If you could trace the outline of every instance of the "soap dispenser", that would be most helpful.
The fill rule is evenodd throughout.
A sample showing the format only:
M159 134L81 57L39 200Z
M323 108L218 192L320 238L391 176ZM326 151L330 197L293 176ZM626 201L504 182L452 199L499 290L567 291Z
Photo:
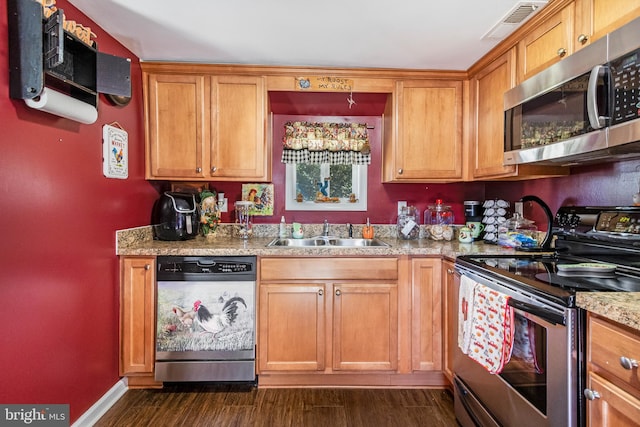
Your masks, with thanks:
M282 238L287 238L287 232L286 223L284 215L281 218L281 220L279 226L279 238L284 239Z

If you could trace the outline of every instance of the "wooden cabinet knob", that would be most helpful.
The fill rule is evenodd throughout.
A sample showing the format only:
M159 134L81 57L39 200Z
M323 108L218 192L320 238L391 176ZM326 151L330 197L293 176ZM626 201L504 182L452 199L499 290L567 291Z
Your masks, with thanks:
M447 273L451 275L452 273L453 275L455 271L453 269L449 268L447 269Z
M149 264L145 264L144 269L148 271L149 270L151 269L151 265Z
M599 393L597 391L589 389L585 389L584 392L584 394L585 398L592 401L600 398L601 397Z
M318 294L319 296L323 296L324 292L321 288L318 292Z
M580 34L577 39L579 43L583 45L587 43L589 39L589 37L588 36L584 34Z
M197 167L196 169L196 173L200 173L202 172L202 168L201 167Z
M631 359L624 356L620 357L620 363L623 368L627 370L631 370L638 367L638 363L635 359Z
M338 288L335 292L336 297L337 296L340 296L341 294L340 288L339 290Z
M211 173L215 173L217 171L217 167L213 166L212 168L211 166Z
M401 175L403 174L403 169L401 168L399 169L398 170L398 174Z
M563 57L567 54L567 50L564 48L560 48L559 50L558 48L557 54L559 57Z

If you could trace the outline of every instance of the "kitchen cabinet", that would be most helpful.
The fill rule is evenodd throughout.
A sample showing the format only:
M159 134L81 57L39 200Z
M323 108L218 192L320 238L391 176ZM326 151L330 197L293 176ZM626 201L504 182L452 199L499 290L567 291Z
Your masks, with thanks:
M462 180L463 85L461 80L446 80L426 79L424 80L403 80L397 82L392 103L385 115L389 123L385 123L382 160L383 165L382 182L453 182Z
M442 314L444 309L442 295L441 260L432 258L412 258L412 370L417 371L431 371L442 370L443 362L443 321Z
M640 352L640 331L636 331L595 315L589 313L587 323L587 381L585 393L587 410L587 426L640 426L640 375L638 371L637 359Z
M458 302L458 292L460 280L460 275L455 272L454 267L454 262L446 259L442 261L442 289L443 313L442 317L443 321L443 330L444 344L443 371L448 380L453 384L453 358L454 350L457 345L457 324Z
M175 70L175 66L167 73L161 72L161 66L153 65L149 70L142 64L146 131L146 179L243 181L252 180L269 182L271 174L271 151L266 134L266 98L264 76L211 75L204 73L197 74Z
M156 383L153 378L155 357L155 257L120 257L120 348L119 375L129 377L129 387L133 388L137 386L146 387L161 386L161 383Z
M576 0L576 26L574 40L576 49L580 48L616 29L636 18L640 16L640 0Z
M547 18L529 32L522 37L517 46L518 55L517 78L520 83L574 52L574 41L575 3L571 2L555 13Z
M503 165L504 145L504 93L515 86L515 75L516 49L512 48L476 72L470 80L470 97L471 101L470 126L470 133L471 147L469 154L468 180L530 179L543 177L567 175L570 169L556 166L518 165Z
M398 357L398 260L394 258L327 258L305 257L301 258L260 258L260 271L258 327L258 365L260 374L278 372L392 372L397 369Z

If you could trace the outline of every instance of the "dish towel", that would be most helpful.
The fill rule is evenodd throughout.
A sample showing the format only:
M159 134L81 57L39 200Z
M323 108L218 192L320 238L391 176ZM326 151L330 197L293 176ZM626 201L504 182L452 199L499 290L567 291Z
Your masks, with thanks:
M513 309L508 304L509 297L481 284L476 284L474 294L470 344L467 355L477 362L491 373L496 374L500 373L505 365L510 359L513 346L514 322L514 316Z
M458 313L458 345L463 353L467 355L471 339L472 316L474 293L477 282L467 276L462 275L461 278L459 290Z

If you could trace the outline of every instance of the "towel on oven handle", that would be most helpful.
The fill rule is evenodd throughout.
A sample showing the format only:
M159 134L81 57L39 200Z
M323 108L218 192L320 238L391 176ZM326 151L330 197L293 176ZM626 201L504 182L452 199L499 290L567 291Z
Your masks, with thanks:
M458 313L458 345L463 353L467 355L470 346L471 338L473 303L475 288L477 284L474 280L467 276L463 275L461 277L459 290Z
M473 309L471 317L471 336L467 355L493 374L497 374L501 372L505 364L509 361L513 347L514 323L514 313L512 307L508 305L509 297L482 284L477 284L474 288Z

